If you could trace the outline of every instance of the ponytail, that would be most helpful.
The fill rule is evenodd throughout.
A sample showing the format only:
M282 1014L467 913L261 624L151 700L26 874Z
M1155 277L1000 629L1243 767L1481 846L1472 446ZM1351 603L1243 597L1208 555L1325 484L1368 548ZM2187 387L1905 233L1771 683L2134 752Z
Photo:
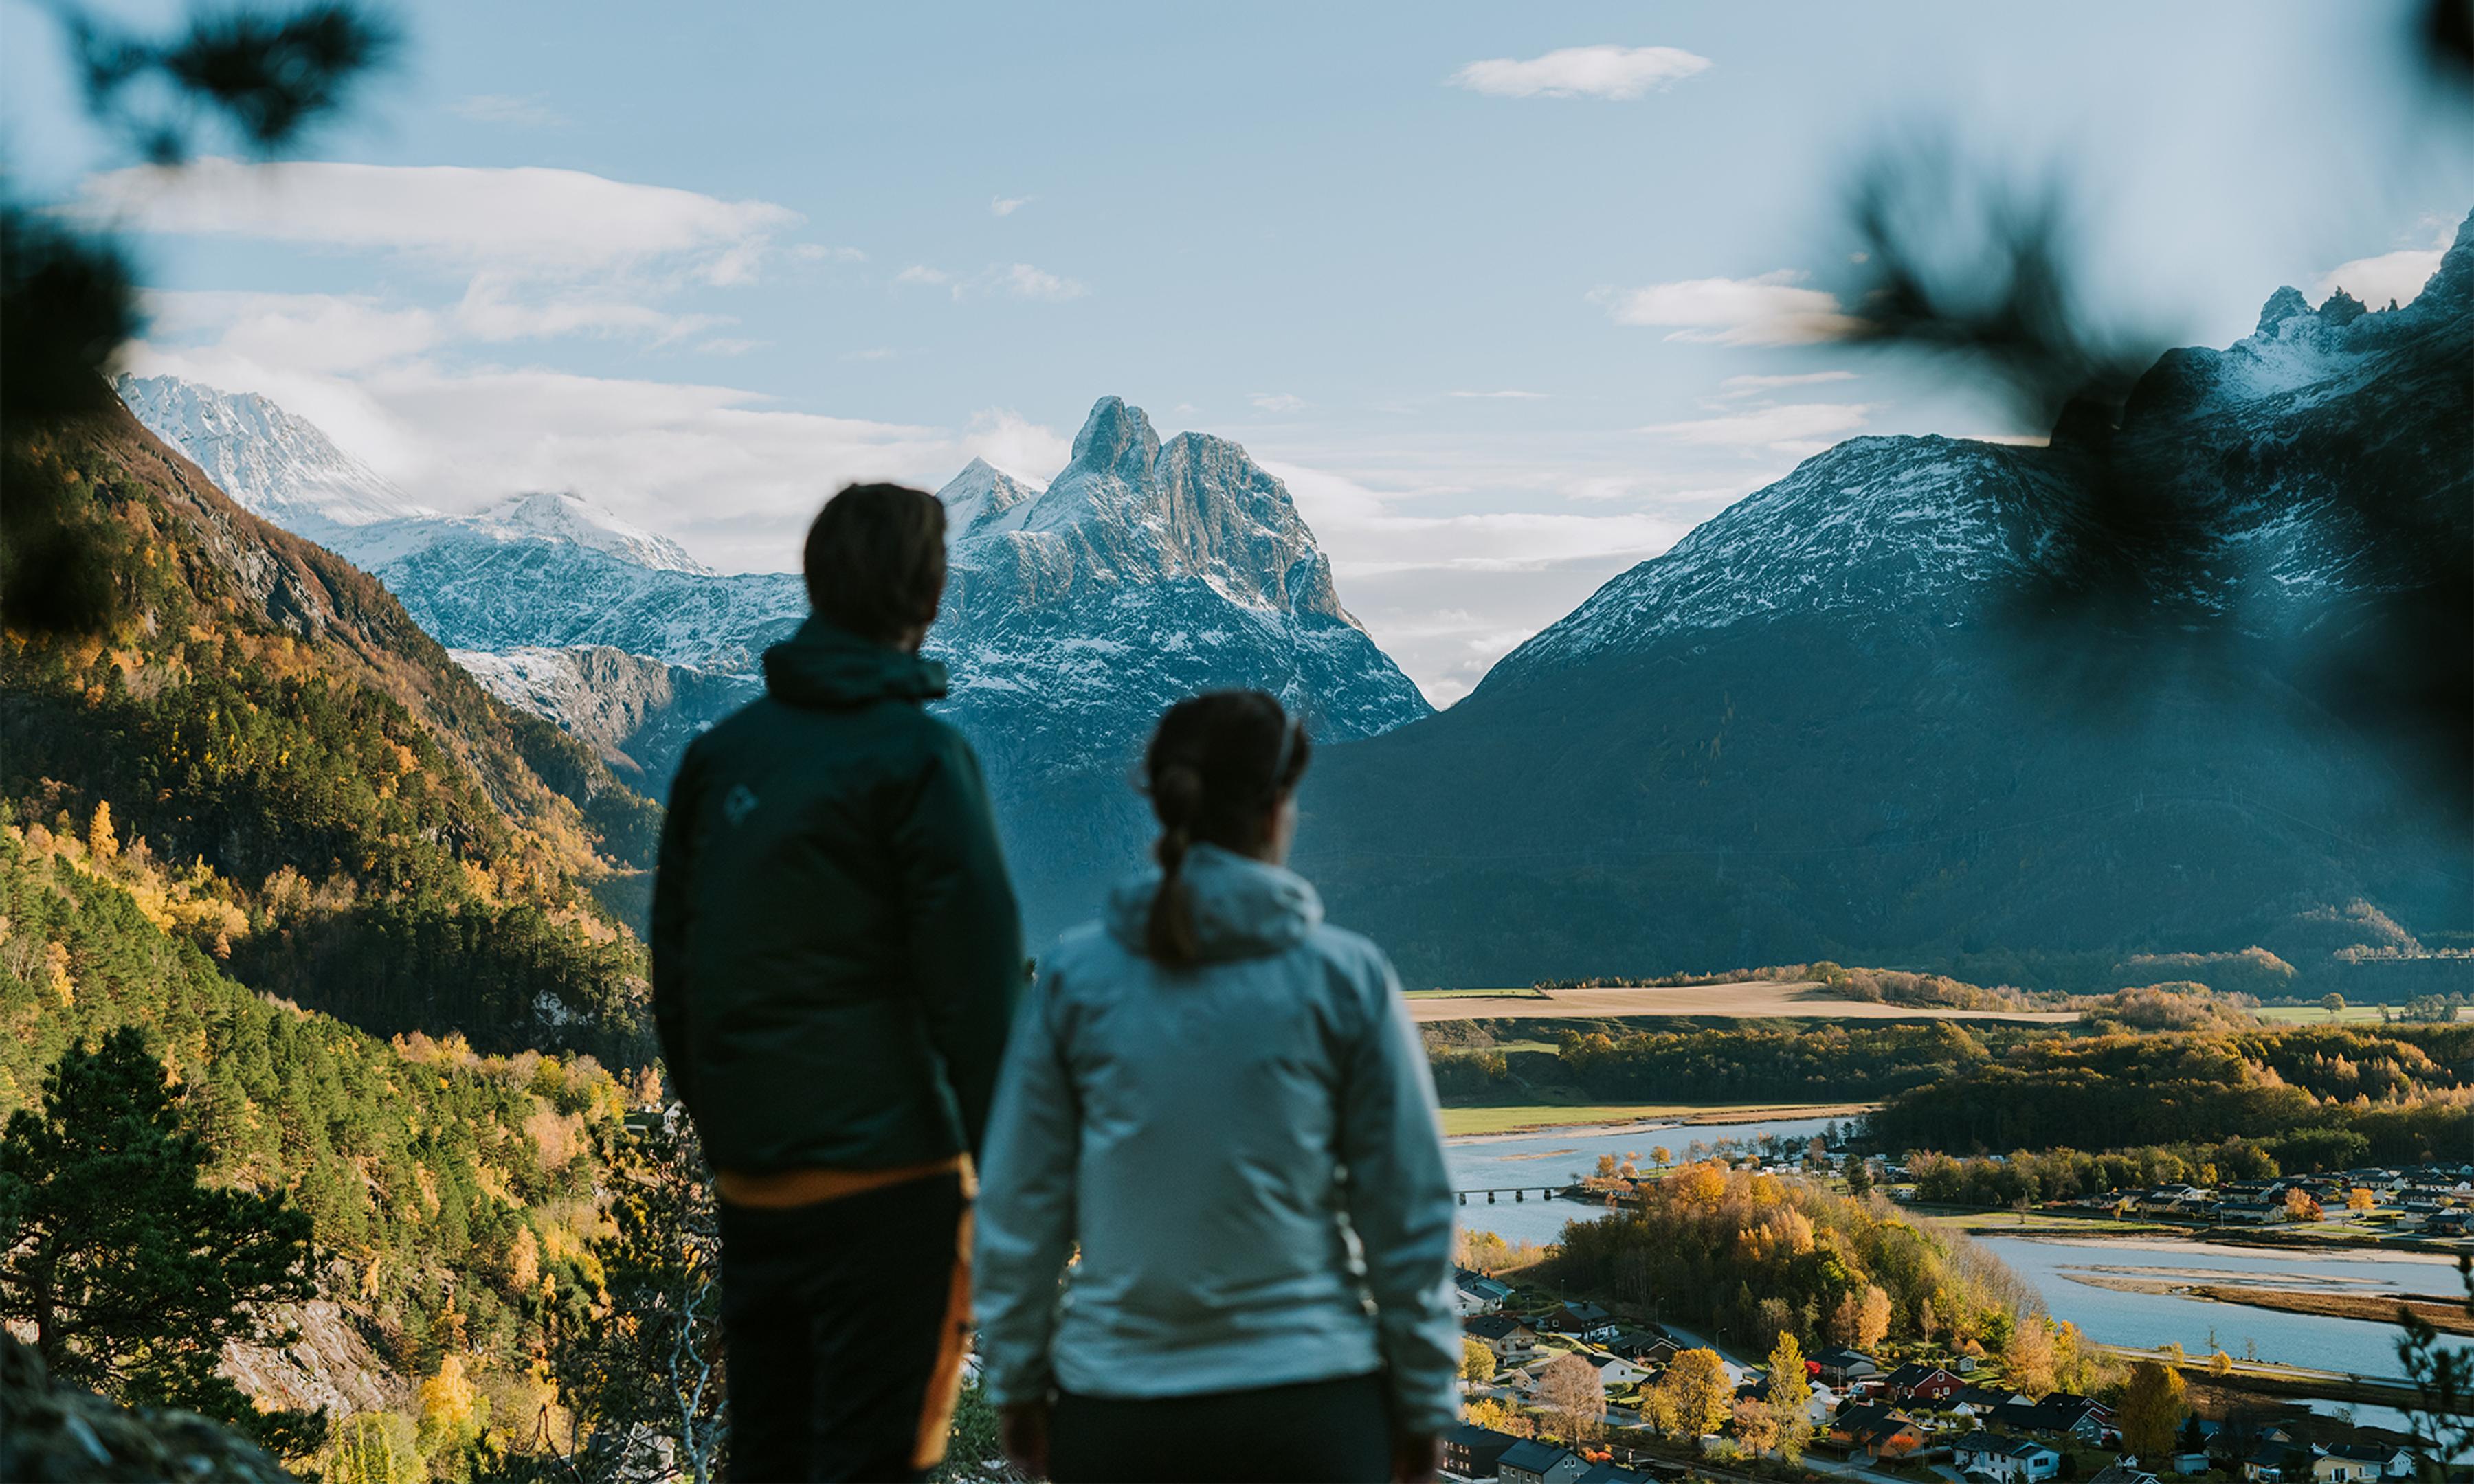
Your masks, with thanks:
M1156 961L1182 966L1193 963L1200 953L1189 893L1179 872L1192 842L1192 820L1201 803L1201 776L1189 763L1174 762L1156 771L1150 785L1154 808L1164 826L1153 851L1163 874L1151 905L1146 929L1146 951Z
M1295 786L1304 771L1310 748L1301 725L1270 695L1253 689L1209 692L1176 704L1163 718L1146 754L1147 789L1163 830L1153 849L1162 874L1146 922L1144 952L1156 962L1180 968L1194 964L1201 953L1190 892L1181 870L1191 847L1203 842L1247 854L1260 849L1265 818Z

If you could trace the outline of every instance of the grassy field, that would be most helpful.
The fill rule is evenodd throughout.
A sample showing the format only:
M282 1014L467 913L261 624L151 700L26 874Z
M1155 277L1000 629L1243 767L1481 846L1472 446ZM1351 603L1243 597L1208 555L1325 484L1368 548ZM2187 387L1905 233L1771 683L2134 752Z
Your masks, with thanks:
M2190 1235L2190 1228L2132 1219L2125 1220L2092 1212L2085 1214L2038 1210L2023 1214L2013 1211L1952 1211L1947 1209L1918 1206L1910 1209L1929 1222L1969 1233L2019 1236L2056 1235L2064 1236L2160 1234Z
M2063 1022L2076 1018L2069 1012L1991 1012L1928 1009L1837 997L1816 983L1750 980L1687 986L1577 989L1553 992L1471 990L1417 992L1410 996L1413 1018L1425 1022L1460 1019L1653 1017L1886 1019L1952 1018Z
M1529 999L1543 1000L1549 997L1542 992L1533 989L1432 989L1405 991L1404 997L1413 1001L1423 1000L1443 1000L1470 997Z
M2337 1024L2362 1025L2381 1023L2382 1007L2375 1005L2351 1005L2332 1017L2324 1008L2314 1005L2300 1006L2264 1006L2253 1012L2262 1021L2273 1024L2300 1024L2305 1025Z
M1446 1107L1441 1111L1445 1137L1499 1134L1530 1129L1657 1121L1686 1123L1720 1131L1710 1137L1724 1137L1725 1125L1785 1117L1851 1117L1868 1110L1869 1104L1751 1104L1728 1105L1624 1104L1546 1101L1516 1105Z

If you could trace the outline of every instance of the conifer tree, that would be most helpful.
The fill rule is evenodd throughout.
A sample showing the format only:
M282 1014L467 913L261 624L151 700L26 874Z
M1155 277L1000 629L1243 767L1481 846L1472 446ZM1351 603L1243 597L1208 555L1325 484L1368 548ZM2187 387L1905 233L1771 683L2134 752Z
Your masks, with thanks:
M141 1030L123 1026L91 1050L71 1046L44 1080L42 1112L18 1111L0 1138L0 1318L29 1331L52 1375L133 1401L174 1405L246 1424L269 1442L287 1442L307 1418L261 1415L216 1367L227 1340L283 1341L263 1323L261 1304L310 1298L310 1220L278 1194L209 1188L198 1180L208 1157L197 1137L183 1129L162 1063L149 1052Z

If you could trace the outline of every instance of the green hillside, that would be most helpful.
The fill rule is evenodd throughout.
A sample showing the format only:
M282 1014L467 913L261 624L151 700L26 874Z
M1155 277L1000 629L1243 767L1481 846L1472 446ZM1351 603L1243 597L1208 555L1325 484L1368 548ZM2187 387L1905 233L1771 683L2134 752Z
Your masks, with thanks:
M11 627L0 639L0 801L21 830L88 837L100 810L110 824L97 849L128 850L163 880L162 919L246 983L379 1033L463 1034L483 1050L582 1049L622 1065L647 1058L640 945L599 900L649 863L659 815L574 740L489 698L371 577L247 514L117 408L33 435L12 450L11 484L56 491L63 526L101 556L113 585L100 626L66 634Z
M177 1084L185 1122L206 1138L217 1183L283 1194L312 1219L318 1285L369 1351L370 1375L317 1379L411 1406L415 1382L452 1367L500 1419L531 1420L557 1398L537 1362L559 1332L594 1323L602 1275L591 1252L607 1145L629 1101L615 1078L588 1056L480 1057L460 1040L412 1035L390 1041L254 993L220 970L189 935L164 931L171 881L157 866L99 856L82 841L10 826L0 831L0 1118L37 1100L44 1070L71 1044L92 1044L119 1026L140 1026Z

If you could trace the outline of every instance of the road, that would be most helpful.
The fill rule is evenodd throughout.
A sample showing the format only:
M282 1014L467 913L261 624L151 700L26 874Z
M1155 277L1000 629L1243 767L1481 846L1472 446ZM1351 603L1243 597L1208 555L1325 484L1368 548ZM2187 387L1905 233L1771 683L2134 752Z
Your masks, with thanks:
M2076 1017L2070 1012L2009 1012L1928 1009L1841 998L1828 993L1819 984L1755 980L1708 985L1561 990L1543 994L1463 994L1410 998L1412 1017L1419 1022L1503 1018L1528 1019L1649 1016L1736 1017L1800 1017L1838 1019L1988 1019L2023 1022L2064 1023Z

